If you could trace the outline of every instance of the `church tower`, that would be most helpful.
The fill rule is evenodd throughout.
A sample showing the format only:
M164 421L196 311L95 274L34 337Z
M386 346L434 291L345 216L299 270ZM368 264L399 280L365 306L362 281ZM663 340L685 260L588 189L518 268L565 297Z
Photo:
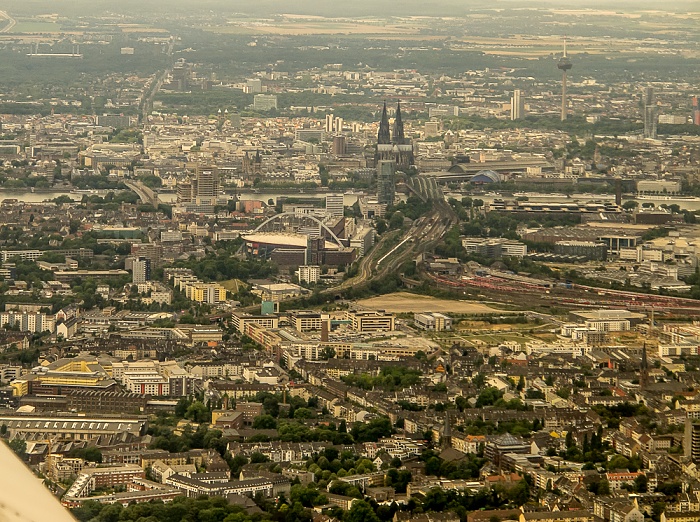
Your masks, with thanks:
M262 172L262 160L261 155L259 150L257 150L256 153L253 163L253 170L254 174L258 174Z
M242 161L242 168L244 176L250 176L252 171L251 166L251 160L247 150L244 154Z
M393 129L390 130L390 125L385 101L383 108L377 138L377 149L375 155L375 165L380 161L387 160L393 161L399 169L410 167L414 162L413 147L409 139L405 138L404 126L401 111L400 102L397 106Z
M393 138L392 142L397 145L405 143L404 128L401 112L400 101L397 105L394 126Z
M406 169L414 164L414 160L413 147L409 139L405 138L404 127L401 111L400 102L397 106L394 127L394 131L392 139L394 156L398 169Z
M445 423L443 431L442 442L442 449L452 448L452 443L451 424L449 415L448 411L445 411Z
M390 128L388 116L387 111L386 102L384 102L382 114L379 128L378 133L377 144L391 144L390 132Z

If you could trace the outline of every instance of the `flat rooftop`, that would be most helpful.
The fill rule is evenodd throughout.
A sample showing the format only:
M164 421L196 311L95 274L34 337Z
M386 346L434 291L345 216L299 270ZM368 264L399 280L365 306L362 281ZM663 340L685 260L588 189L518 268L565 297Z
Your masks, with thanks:
M260 232L254 232L256 233L244 234L240 234L246 242L271 244L274 245L281 245L306 249L308 237L306 235L298 234L268 233ZM338 245L329 241L325 241L325 249L338 249Z
M634 320L638 321L646 319L646 314L617 309L603 309L599 310L590 311L586 310L578 311L572 311L570 314L583 320Z

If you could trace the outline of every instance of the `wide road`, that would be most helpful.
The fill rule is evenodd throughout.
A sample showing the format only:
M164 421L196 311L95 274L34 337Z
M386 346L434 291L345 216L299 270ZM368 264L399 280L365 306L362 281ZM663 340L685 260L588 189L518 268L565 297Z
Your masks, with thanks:
M7 25L1 29L0 28L0 33L8 33L12 31L16 24L16 20L11 17L6 11L0 11L0 19L7 20Z
M148 124L148 116L152 109L154 99L165 80L172 71L171 66L168 66L165 70L157 72L154 77L149 89L144 94L140 116L142 124ZM166 53L170 62L172 57L174 46L174 42L171 40L168 45Z

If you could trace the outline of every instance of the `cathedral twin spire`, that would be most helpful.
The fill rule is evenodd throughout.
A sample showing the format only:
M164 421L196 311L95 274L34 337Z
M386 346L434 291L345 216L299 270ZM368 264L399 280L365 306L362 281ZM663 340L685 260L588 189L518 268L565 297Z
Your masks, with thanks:
M390 128L386 102L384 102L378 133L377 144L404 144L405 142L404 128L401 114L400 101L397 105L393 133L393 137L390 133Z

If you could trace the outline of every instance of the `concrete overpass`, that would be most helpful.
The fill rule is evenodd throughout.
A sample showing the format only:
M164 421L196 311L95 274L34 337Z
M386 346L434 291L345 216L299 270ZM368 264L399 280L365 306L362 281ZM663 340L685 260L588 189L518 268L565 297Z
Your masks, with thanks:
M140 199L144 204L150 204L157 209L159 203L158 194L150 188L145 185L139 181L125 181L124 184L131 190L135 192Z
M414 193L424 201L436 200L437 201L444 201L444 195L442 190L438 185L437 178L420 174L407 179L406 186Z
M17 22L5 11L0 11L0 20L6 20L7 22L5 26L1 30L0 28L0 33L8 33L12 31Z

